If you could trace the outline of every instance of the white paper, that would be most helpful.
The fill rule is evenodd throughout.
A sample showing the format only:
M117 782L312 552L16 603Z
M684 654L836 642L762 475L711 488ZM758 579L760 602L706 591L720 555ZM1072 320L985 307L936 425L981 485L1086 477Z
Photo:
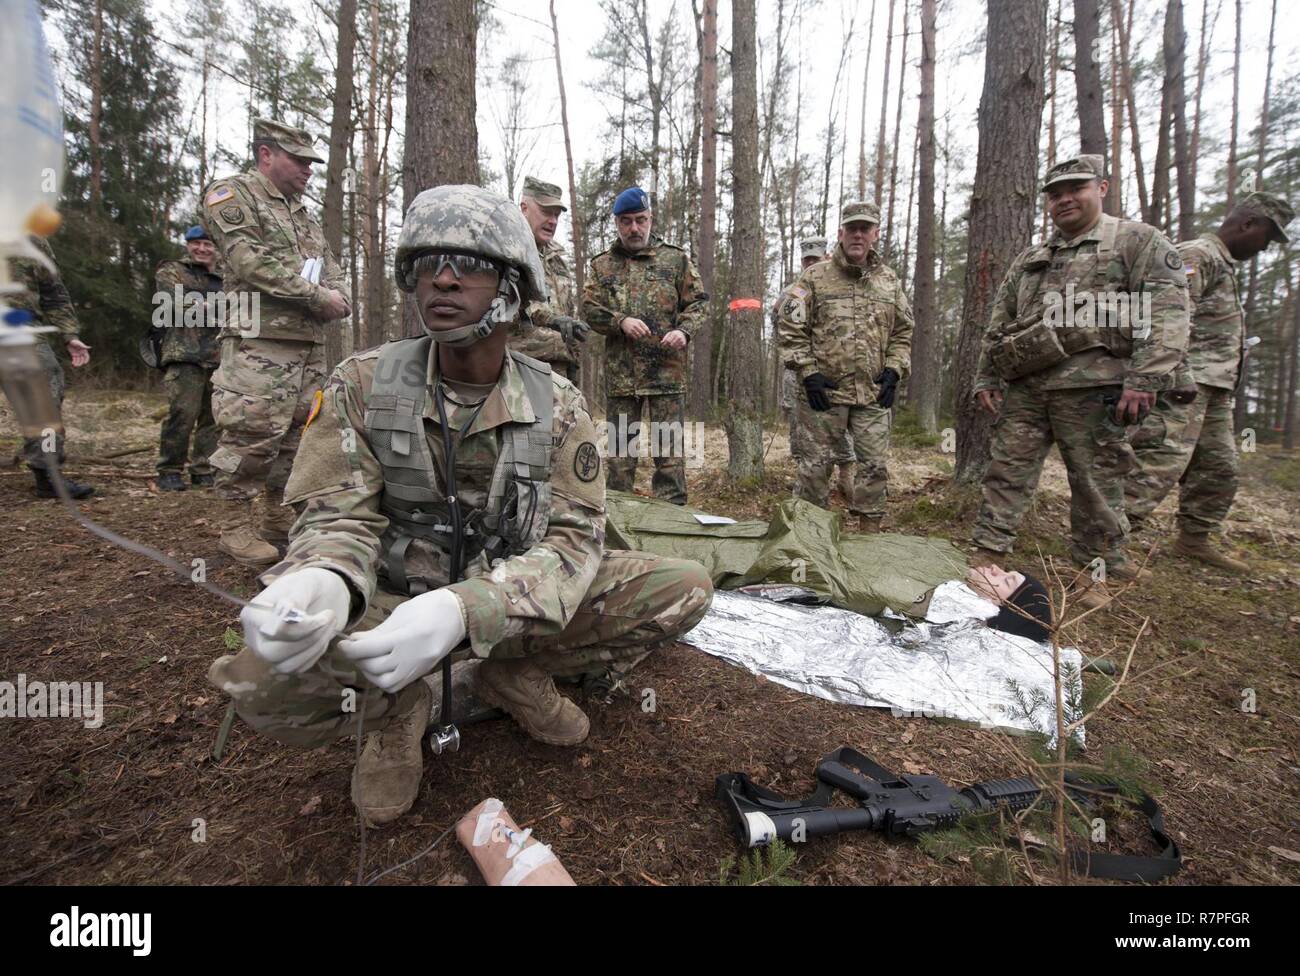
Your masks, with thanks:
M699 524L708 525L717 525L736 524L736 520L728 517L695 513L694 516Z

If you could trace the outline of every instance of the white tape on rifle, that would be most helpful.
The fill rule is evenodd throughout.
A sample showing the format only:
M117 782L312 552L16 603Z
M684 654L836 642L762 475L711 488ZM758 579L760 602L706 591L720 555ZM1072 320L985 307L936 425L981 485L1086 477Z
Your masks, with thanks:
M549 846L538 843L522 851L514 858L510 869L500 882L500 886L518 886L529 874L542 865L556 860Z
M499 799L489 798L484 802L484 807L478 816L472 842L473 847L482 846L490 841L499 815L503 809L503 803Z

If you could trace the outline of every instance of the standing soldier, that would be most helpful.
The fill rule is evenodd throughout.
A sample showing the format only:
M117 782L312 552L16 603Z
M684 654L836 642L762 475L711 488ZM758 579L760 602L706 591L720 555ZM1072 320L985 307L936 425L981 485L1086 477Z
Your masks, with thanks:
M304 424L318 404L324 369L324 328L350 314L341 271L326 246L320 224L310 216L302 196L311 175L311 162L325 162L315 151L310 133L262 118L254 122L254 167L242 174L213 182L203 196L205 223L213 235L220 255L228 303L220 366L214 378L213 412L221 434L218 446L209 459L216 471L217 491L227 502L219 548L246 566L273 564L294 520L292 511L282 507L283 493ZM251 502L262 495L260 525L254 530Z
M653 219L649 197L640 187L631 187L617 195L612 216L619 239L614 246L592 259L592 269L584 288L583 319L606 338L606 420L611 429L621 432L640 427L643 406L647 408L652 429L651 450L654 456L653 495L682 506L687 502L684 451L685 398L688 369L687 343L705 313L707 298L694 265L686 251L652 234ZM606 486L612 490L632 491L640 446L639 435L627 444L611 444Z
M788 290L778 321L778 338L785 364L795 371L802 388L797 409L801 436L807 438L799 468L797 496L825 508L829 500L829 481L838 445L847 431L851 437L857 466L846 525L849 531L879 532L885 511L891 409L899 383L909 368L913 320L910 304L898 278L874 248L879 236L879 208L872 202L846 203L831 260L813 264Z
M1138 528L1178 481L1180 486L1177 553L1229 571L1247 572L1250 566L1209 544L1209 533L1220 529L1234 500L1238 475L1237 447L1233 432L1233 410L1245 355L1244 314L1238 289L1237 266L1263 252L1271 242L1288 243L1285 227L1295 216L1285 199L1256 191L1239 202L1215 232L1178 245L1189 287L1191 326L1185 364L1191 373L1188 389L1161 394L1152 413L1132 439L1138 467L1126 484L1126 510L1131 527Z
M589 734L589 720L578 705L558 692L553 677L628 667L699 622L712 599L710 577L697 562L605 548L605 502L596 432L580 392L546 365L506 349L508 327L523 305L544 295L544 273L527 224L511 200L475 186L439 186L419 193L406 214L394 259L400 289L413 293L426 335L385 344L344 361L328 380L323 407L308 426L287 490L290 500L303 506L285 559L261 577L267 588L242 613L247 648L213 662L208 678L234 697L237 711L256 731L298 748L318 748L353 732L361 715L367 735L352 777L352 800L371 824L391 821L409 809L419 792L423 769L421 745L433 703L424 677L451 652L483 660L476 673L479 697L509 713L531 737L553 746L577 745ZM300 610L297 621L276 610Z
M164 370L164 382L170 409L161 429L157 487L165 492L186 490L182 475L189 460L190 482L196 487L209 487L215 482L208 459L217 444L217 429L211 412L212 374L219 362L219 323L209 299L223 290L221 275L215 270L216 252L212 239L201 225L195 225L185 233L186 258L161 262L156 271L155 326L161 326L159 366ZM202 298L202 304L192 304L187 299L196 294ZM190 459L190 435L194 435L194 451Z
M42 238L31 234L29 241L35 251L40 253L48 264L31 257L9 257L8 277L18 288L3 294L3 300L17 315L28 314L34 326L48 325L56 327L75 368L85 366L90 362L90 347L80 341L78 322L68 293L54 265L54 256L49 244ZM55 489L47 473L47 451L51 452L59 465L63 464L65 435L61 423L50 443L41 438L25 438L22 447L23 457L35 477L35 493L38 498L56 498ZM61 412L66 386L64 371L49 342L39 342L36 348L48 378L52 397ZM93 495L94 488L65 479L65 483L71 496L79 499ZM5 394L12 400L10 392L6 387Z
M552 369L576 384L580 382L580 343L585 342L591 330L586 323L578 319L573 277L566 262L564 248L554 241L560 214L566 211L559 186L525 177L520 208L530 226L546 272L546 279L550 295L549 301L533 301L527 309L528 319L521 319L512 326L509 344L512 349L551 365Z
M1177 249L1154 227L1101 213L1107 187L1101 155L1081 155L1059 162L1048 171L1041 188L1056 231L1044 245L1028 247L1015 258L999 288L984 338L973 390L982 408L995 414L990 465L983 483L983 501L972 537L976 563L999 562L1010 552L1048 451L1056 442L1068 472L1071 489L1071 559L1094 572L1080 581L1080 604L1097 607L1106 600L1105 578L1134 579L1138 569L1124 551L1129 529L1124 513L1124 483L1134 464L1126 426L1140 422L1161 390L1169 387L1186 347L1188 331L1186 279Z
M797 465L803 452L801 428L797 421L798 381L793 369L784 368L782 378L780 405L787 418L791 454ZM846 505L852 500L853 492L855 458L851 439L847 428L837 444L834 460L838 470L838 486ZM801 271L827 259L827 238L805 238L801 243ZM778 322L781 307L789 296L789 286L778 295L769 313L774 336L777 334Z

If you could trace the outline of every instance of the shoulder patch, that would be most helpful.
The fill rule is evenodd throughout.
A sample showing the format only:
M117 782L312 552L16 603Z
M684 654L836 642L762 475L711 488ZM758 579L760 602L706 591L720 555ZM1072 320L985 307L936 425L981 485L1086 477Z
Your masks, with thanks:
M588 483L594 481L599 475L601 466L599 452L595 444L591 441L584 441L578 447L574 455L573 467L575 475L581 482Z
M795 297L802 299L808 297L810 293L807 288L799 284L795 284L790 289L789 295Z
M1167 267L1173 270L1177 270L1183 266L1182 259L1175 250L1171 249L1166 252L1164 260Z
M245 216L243 208L236 204L232 204L221 207L218 212L222 220L230 224L238 224L244 222Z
M235 193L231 187L223 184L212 189L205 197L205 206L215 206L226 201L234 199Z

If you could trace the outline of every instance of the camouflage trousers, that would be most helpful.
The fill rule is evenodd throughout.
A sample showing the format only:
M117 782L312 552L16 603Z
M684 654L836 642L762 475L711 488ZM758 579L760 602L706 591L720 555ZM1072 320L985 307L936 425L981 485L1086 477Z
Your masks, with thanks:
M265 490L268 505L279 506L316 393L321 389L325 374L324 345L306 342L234 337L223 338L221 364L213 377L212 411L220 433L217 447L208 460L215 470L217 492L223 498L234 501L252 500Z
M824 508L828 507L833 466L838 463L855 463L854 493L848 508L856 515L878 518L884 516L887 493L887 462L892 421L890 410L874 405L835 405L826 411L814 411L802 396L797 403L795 426L802 442L795 496ZM846 455L845 447L846 440L850 444Z
M169 412L161 428L158 473L182 473L188 460L191 475L207 475L213 471L207 459L216 447L218 431L212 413L212 370L197 363L169 363L165 368L163 381L169 402ZM189 455L191 434L193 432L193 455Z
M1135 464L1126 428L1115 424L1102 397L1109 393L1120 395L1119 387L1045 391L1031 380L1011 384L992 434L991 461L983 483L983 501L972 536L975 545L998 552L1011 552L1020 524L1037 485L1046 456L1055 442L1066 466L1071 492L1071 559L1083 566L1100 557L1112 566L1125 563L1124 548L1130 528L1124 512L1124 484Z
M797 466L806 451L805 427L798 422L799 415L797 406L793 405L785 408L789 430L789 439L791 456ZM846 425L843 435L837 442L833 460L835 465L853 466L857 462L849 429Z
M66 388L65 374L55 352L48 342L40 341L36 343L36 354L48 381L51 396L60 413L60 422L55 430L54 449L57 462L62 465L64 458L64 446L65 436L61 419L61 410ZM23 441L21 451L24 460L30 468L43 470L47 464L42 437L25 437ZM12 406L15 396L4 377L0 375L0 386Z
M687 504L684 448L685 394L662 394L638 397L606 396L606 418L611 434L608 445L606 484L608 489L632 492L642 444L648 444L654 467L652 490L655 497L680 505ZM649 416L650 429L645 432L641 421L643 405ZM648 434L643 442L642 433Z
M713 594L709 575L699 563L625 550L607 551L593 581L566 628L553 636L511 637L492 649L489 658L530 657L538 666L559 678L613 669L626 673L652 651L692 629L707 611ZM208 671L209 681L232 696L238 713L254 730L289 745L305 748L321 747L356 730L357 711L364 711L366 731L378 730L415 704L414 685L390 695L373 686L333 644L316 665L299 675L280 675L248 649L216 659ZM355 632L377 627L407 597L378 590ZM470 655L465 651L452 654L457 661Z
M1129 519L1144 521L1177 483L1180 487L1178 519L1180 530L1188 534L1205 534L1220 528L1232 505L1238 484L1238 454L1233 425L1234 391L1198 384L1197 398L1186 404L1173 403L1162 394L1155 408L1131 438L1138 467L1126 482L1125 503Z

